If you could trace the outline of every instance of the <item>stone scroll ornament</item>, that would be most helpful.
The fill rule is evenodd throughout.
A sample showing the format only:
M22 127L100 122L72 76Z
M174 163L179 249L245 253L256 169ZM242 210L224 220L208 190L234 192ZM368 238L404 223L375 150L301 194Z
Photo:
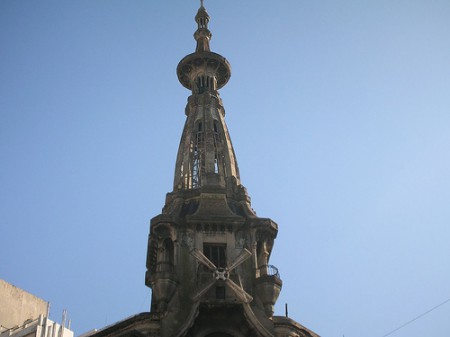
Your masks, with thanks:
M188 247L188 248L192 248L194 245L194 233L192 232L186 232L182 234L182 244Z

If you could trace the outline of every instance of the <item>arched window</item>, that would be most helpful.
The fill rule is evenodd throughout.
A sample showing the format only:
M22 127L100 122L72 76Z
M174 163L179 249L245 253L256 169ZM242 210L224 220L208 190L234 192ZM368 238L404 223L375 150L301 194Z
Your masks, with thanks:
M191 188L199 188L201 185L201 172L204 165L204 153L203 155L204 147L204 135L202 122L199 122L196 128L193 141L192 158L192 177Z

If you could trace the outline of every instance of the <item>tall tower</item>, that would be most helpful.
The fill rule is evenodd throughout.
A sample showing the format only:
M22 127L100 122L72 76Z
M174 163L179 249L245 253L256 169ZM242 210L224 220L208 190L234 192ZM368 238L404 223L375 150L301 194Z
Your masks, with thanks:
M99 337L318 337L318 335L291 319L283 316L274 316L274 306L283 285L277 268L268 264L279 226L271 219L257 217L252 209L249 196L240 181L238 165L224 118L225 112L218 90L228 82L231 74L231 66L224 57L210 50L211 33L208 28L209 16L202 3L195 17L198 27L194 35L196 42L196 50L182 59L177 68L178 79L184 87L191 91L185 111L186 119L176 160L173 189L167 196L162 213L151 220L147 257L146 285L152 289L152 298L150 312L141 313L83 337Z
M211 33L208 28L210 18L202 2L195 18L198 27L194 34L196 50L182 59L177 68L178 79L183 86L191 91L185 111L186 119L179 147L175 168L173 191L167 194L163 212L151 220L147 259L146 285L152 288L151 313L157 316L160 324L160 337L190 336L194 337L259 336L318 336L289 318L274 316L274 306L283 285L277 268L268 264L279 226L271 219L257 217L251 207L250 198L240 180L236 158L224 118L225 112L218 90L228 82L231 74L231 66L224 57L210 50Z

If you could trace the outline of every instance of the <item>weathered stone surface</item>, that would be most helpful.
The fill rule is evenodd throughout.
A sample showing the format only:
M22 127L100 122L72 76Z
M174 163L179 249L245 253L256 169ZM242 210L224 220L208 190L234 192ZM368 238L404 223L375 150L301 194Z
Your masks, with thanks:
M48 310L49 304L48 302L33 295L5 281L0 279L0 324L3 329L8 328L8 329L22 324L27 320L35 320L41 315L46 316Z

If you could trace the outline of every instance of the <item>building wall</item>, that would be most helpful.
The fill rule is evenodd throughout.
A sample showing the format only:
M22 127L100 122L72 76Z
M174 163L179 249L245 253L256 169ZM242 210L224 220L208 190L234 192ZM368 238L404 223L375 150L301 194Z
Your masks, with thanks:
M42 315L37 319L33 320L27 320L21 325L11 329L0 332L0 337L73 337L73 332L64 326L54 322L47 318Z
M38 319L40 315L47 316L49 305L49 303L5 281L0 279L0 332L23 324L25 321Z

